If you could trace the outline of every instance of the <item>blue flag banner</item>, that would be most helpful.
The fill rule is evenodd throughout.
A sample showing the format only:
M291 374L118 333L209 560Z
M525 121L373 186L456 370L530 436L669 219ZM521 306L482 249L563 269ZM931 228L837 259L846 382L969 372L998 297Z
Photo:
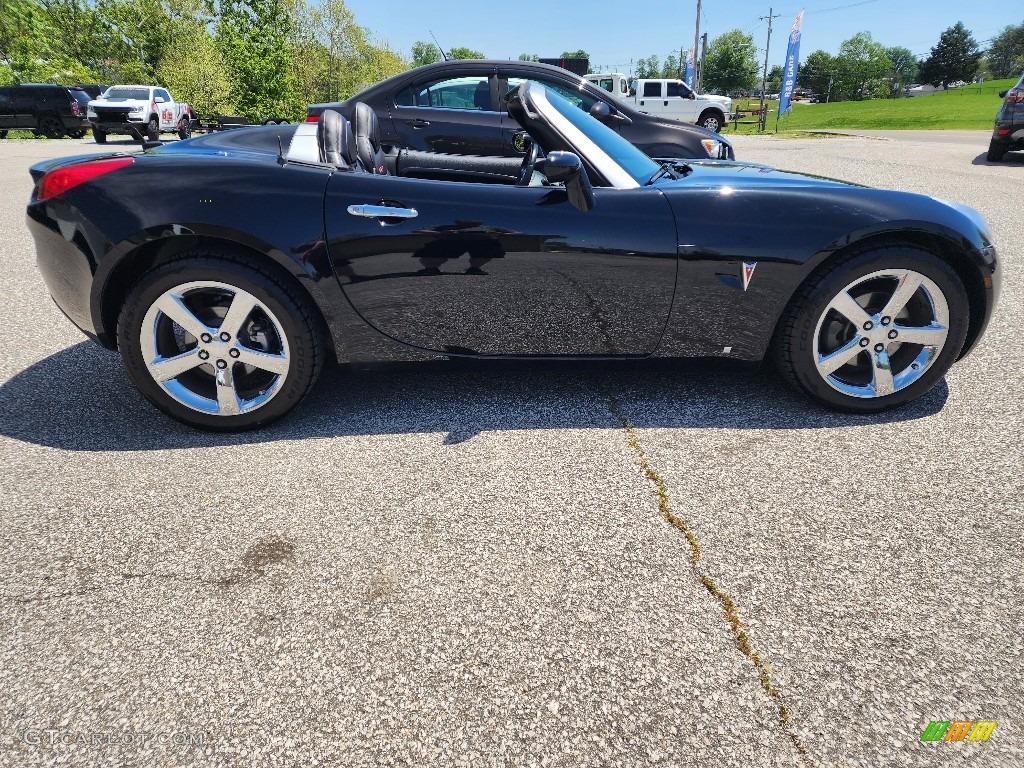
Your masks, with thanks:
M797 15L791 29L783 76L783 82L779 100L778 118L791 106L791 99L796 85L799 62L799 52L804 12L802 9Z
M694 48L691 47L688 52L686 62L684 81L688 87L693 87L694 77Z

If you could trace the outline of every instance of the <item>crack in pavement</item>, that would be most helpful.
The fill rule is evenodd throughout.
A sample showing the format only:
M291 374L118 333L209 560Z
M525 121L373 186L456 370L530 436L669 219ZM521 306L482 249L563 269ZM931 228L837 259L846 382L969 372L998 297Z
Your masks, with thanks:
M749 628L742 622L736 602L728 592L717 584L702 565L702 552L699 540L694 530L685 519L673 511L670 504L668 487L664 479L651 465L635 427L622 411L618 401L600 375L597 380L598 387L606 399L610 412L619 423L626 436L628 444L637 457L640 467L653 486L658 498L658 508L663 518L681 532L686 539L690 553L689 561L695 578L720 605L739 651L754 665L761 687L777 706L779 720L783 731L790 739L804 763L811 763L808 749L793 727L791 711L778 687L772 680L770 668L758 652L751 641Z

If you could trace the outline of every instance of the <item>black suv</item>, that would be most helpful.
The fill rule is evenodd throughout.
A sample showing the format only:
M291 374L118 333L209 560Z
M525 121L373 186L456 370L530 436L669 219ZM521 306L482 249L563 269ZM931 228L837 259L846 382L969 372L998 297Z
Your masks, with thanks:
M0 139L5 138L9 130L29 130L52 139L61 138L66 135L76 138L82 138L90 126L87 117L88 93L80 88L48 84L23 84L11 86L0 87Z
M522 156L527 148L520 125L507 113L504 96L524 80L539 82L618 132L621 136L652 157L716 158L735 159L731 143L720 135L688 123L640 112L572 72L550 65L522 61L456 60L426 65L389 78L340 103L309 105L306 122L316 122L325 108L335 109L352 121L356 102L366 102L379 118L382 143L421 151L492 156Z
M1024 73L1021 78L1014 87L999 94L1005 98L996 116L993 133L987 155L988 161L997 162L1001 160L1006 152L1013 150L1024 150Z

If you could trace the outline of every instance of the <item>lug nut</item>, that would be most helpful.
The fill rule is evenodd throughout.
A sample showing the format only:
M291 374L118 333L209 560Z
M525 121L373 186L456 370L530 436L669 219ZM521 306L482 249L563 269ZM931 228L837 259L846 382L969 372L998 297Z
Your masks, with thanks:
M866 321L863 326L863 330L869 331L873 329L874 325L871 321Z
M881 325L886 326L888 326L891 322L891 318L887 316L886 316L881 319Z
M212 341L212 336L208 333L203 333L200 338L204 343L208 343Z
M229 341L231 337L229 333L225 332L221 332L220 335L220 339L225 342Z
M891 339L896 339L898 336L898 332L895 330L890 330L888 334L888 338Z
M206 360L210 357L208 352L204 350L200 350L198 354L199 358L202 360Z
M874 348L875 352L880 352L884 350L885 346L881 343L877 343Z
M218 359L216 363L216 366L220 369L224 369L228 366L226 361L222 359Z
M860 346L863 347L867 347L870 343L868 339L866 338L862 338L860 342Z
M229 351L229 355L233 358L237 358L241 355L238 349L232 349Z

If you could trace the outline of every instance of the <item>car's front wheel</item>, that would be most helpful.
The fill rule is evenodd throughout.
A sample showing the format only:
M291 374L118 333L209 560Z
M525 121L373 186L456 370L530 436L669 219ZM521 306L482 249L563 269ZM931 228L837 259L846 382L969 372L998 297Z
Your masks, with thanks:
M969 321L969 300L961 280L948 263L928 252L908 246L895 246L862 253L835 264L812 277L793 299L779 323L773 345L775 360L785 379L817 401L832 408L856 412L871 412L907 403L926 393L944 376L963 348Z
M701 127L714 132L720 132L724 121L722 113L712 109L707 109L700 116L697 124Z
M160 138L160 131L158 119L154 116L149 119L146 129L146 138L150 141L158 141Z
M225 258L198 255L163 264L146 274L133 289L122 308L118 324L118 343L125 369L144 396L169 416L198 428L225 431L243 430L265 425L286 414L300 402L316 380L324 355L323 333L314 309L279 275Z
M107 144L107 133L97 128L93 128L92 131L95 143L100 144Z

